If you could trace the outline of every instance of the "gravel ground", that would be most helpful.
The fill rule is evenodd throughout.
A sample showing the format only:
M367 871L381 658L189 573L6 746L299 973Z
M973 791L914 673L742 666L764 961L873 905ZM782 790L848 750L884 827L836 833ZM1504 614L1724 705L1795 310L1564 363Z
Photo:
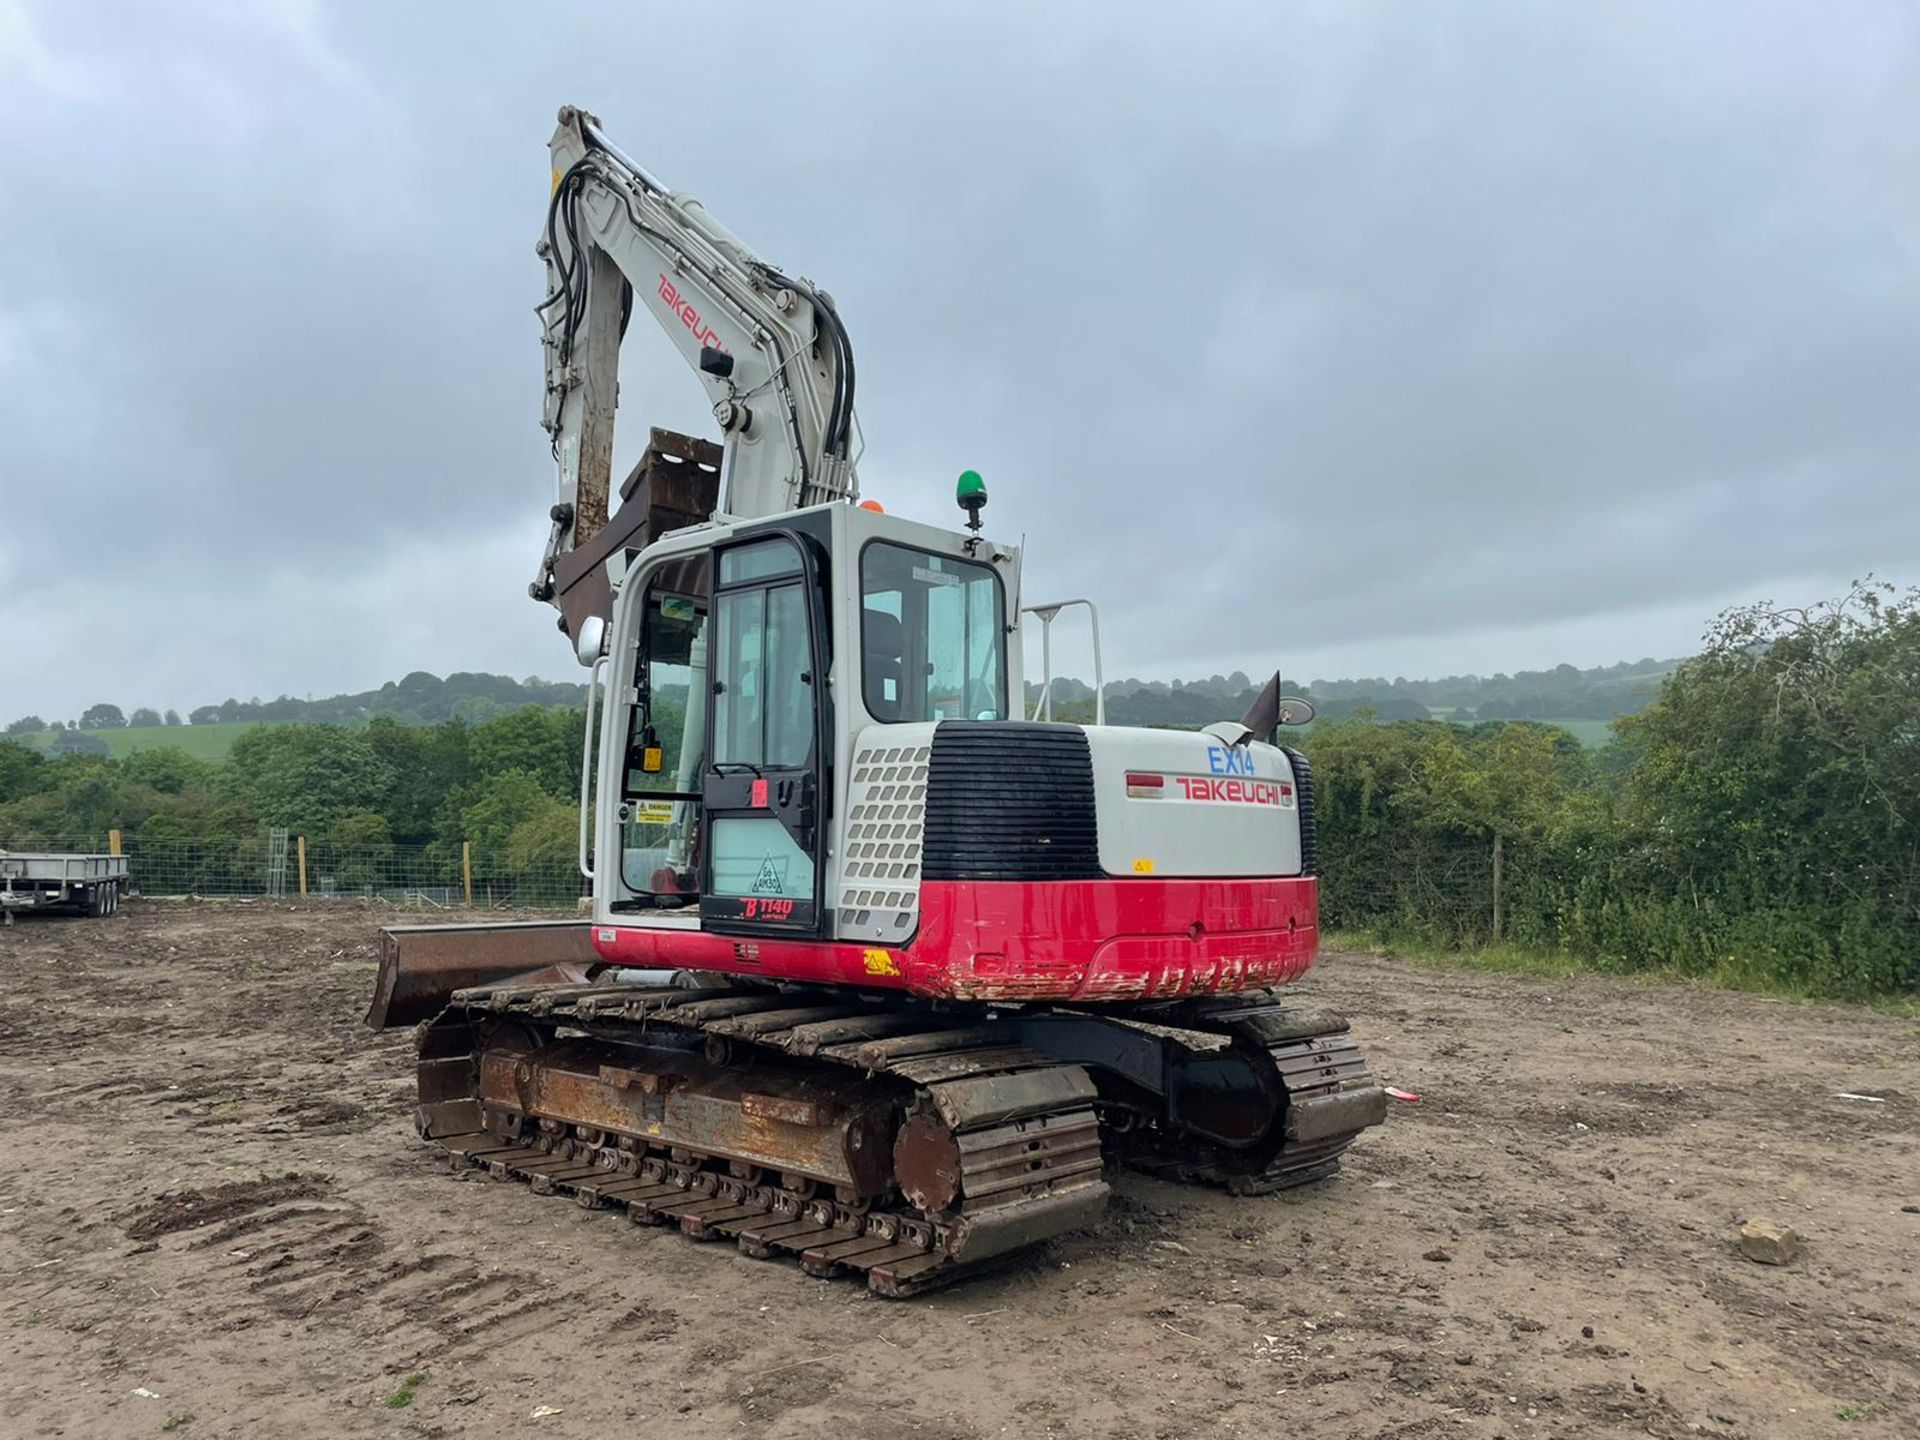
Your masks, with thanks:
M1423 1096L1356 1145L1341 1176L1306 1191L1248 1201L1125 1175L1107 1223L958 1289L903 1303L527 1192L524 1187L451 1177L411 1132L408 1040L361 1028L386 909L132 902L108 920L31 918L0 933L0 1437L668 1435L954 1440L1001 1436L1914 1436L1920 1419L1920 1023L1859 1010L1593 977L1541 982L1331 953L1299 990L1347 1013L1384 1077ZM1741 1258L1736 1230L1757 1213L1802 1231L1805 1252L1782 1268Z

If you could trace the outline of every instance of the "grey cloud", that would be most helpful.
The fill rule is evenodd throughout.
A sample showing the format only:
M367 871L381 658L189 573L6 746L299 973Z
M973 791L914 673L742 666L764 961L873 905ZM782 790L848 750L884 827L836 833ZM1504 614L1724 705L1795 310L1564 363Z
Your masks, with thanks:
M993 483L992 529L1029 540L1029 593L1095 593L1106 605L1110 673L1263 666L1290 649L1387 672L1504 625L1563 622L1584 663L1671 649L1694 635L1647 634L1648 619L1809 576L1916 572L1920 345L1920 25L1902 8L1502 4L1417 13L1402 7L1006 7L958 22L906 7L739 10L441 6L30 6L0 25L0 188L14 222L0 228L0 482L10 501L50 483L111 519L82 542L70 512L32 507L0 537L0 620L61 603L142 611L142 649L114 667L49 646L3 687L25 708L73 709L98 695L186 704L232 692L360 687L415 667L567 671L546 615L522 600L552 482L540 431L534 239L546 190L544 140L563 99L596 108L625 145L770 255L833 290L860 352L866 489L904 512L945 520L953 474L976 465ZM623 389L628 427L701 423L698 391L650 335L634 334ZM243 606L274 596L272 659L165 616L171 594ZM396 584L409 572L449 577L439 589Z

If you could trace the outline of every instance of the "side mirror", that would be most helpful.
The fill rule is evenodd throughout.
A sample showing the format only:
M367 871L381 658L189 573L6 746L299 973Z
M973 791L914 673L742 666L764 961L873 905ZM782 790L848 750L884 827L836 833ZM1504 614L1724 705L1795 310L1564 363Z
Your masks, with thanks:
M582 665L591 666L604 654L608 633L607 622L602 616L590 615L583 619L574 638L577 658Z
M1315 717L1316 711L1311 702L1299 697L1285 697L1280 702L1277 723L1282 726L1302 726L1310 723Z

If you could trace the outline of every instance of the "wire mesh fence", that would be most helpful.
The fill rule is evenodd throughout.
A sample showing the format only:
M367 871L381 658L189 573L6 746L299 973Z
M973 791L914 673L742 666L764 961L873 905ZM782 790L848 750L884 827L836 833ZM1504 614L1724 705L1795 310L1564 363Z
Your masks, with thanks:
M1491 864L1482 857L1458 854L1436 864L1424 863L1390 870L1342 866L1336 859L1323 862L1320 873L1320 924L1324 930L1384 930L1446 944L1481 942L1493 938L1494 882ZM1510 888L1515 876L1504 877Z
M527 858L477 844L345 844L264 829L250 835L203 838L127 836L123 846L133 887L145 897L256 898L380 898L391 903L430 907L569 907L589 891L572 856ZM1320 874L1321 925L1326 930L1386 929L1451 944L1490 938L1493 876L1486 856L1456 855L1441 863L1410 864L1386 874L1326 862ZM0 848L106 853L112 844L108 836L13 837ZM1510 872L1506 881L1513 900L1524 908L1525 879Z
M572 906L587 888L573 857L518 857L472 845L339 844L289 835L283 849L274 831L254 835L200 839L127 837L122 847L134 892L149 898L379 898L391 903L435 908L480 907L545 908ZM0 850L109 853L113 841L103 836L15 837L0 844Z

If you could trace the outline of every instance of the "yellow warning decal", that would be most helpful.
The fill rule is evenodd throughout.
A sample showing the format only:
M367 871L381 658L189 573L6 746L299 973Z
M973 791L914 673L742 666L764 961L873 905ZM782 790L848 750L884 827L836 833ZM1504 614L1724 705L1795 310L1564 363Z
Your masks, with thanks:
M865 970L868 975L898 977L902 974L895 958L888 950L871 948L864 951Z
M674 817L673 802L648 800L635 802L630 813L632 824L661 825L672 824Z
M1154 873L1156 863L1150 858L1137 858L1132 861L1132 871L1136 874L1146 875Z
M662 769L663 759L662 747L650 746L643 749L643 759L642 770L647 773L657 773Z
M551 173L550 195L558 190L563 177L563 172L557 168L552 168Z

